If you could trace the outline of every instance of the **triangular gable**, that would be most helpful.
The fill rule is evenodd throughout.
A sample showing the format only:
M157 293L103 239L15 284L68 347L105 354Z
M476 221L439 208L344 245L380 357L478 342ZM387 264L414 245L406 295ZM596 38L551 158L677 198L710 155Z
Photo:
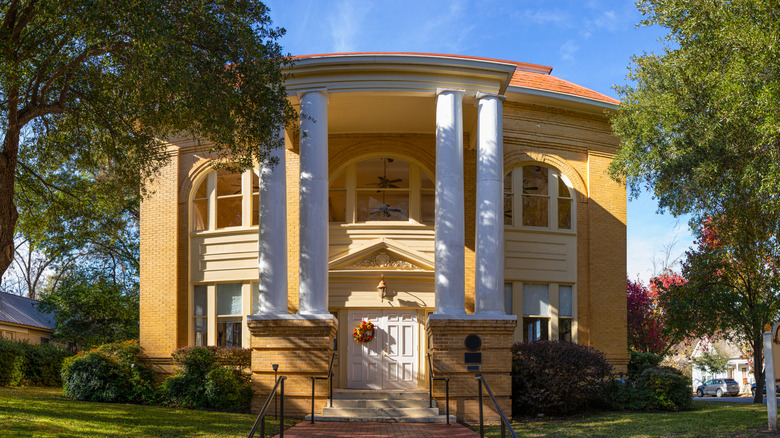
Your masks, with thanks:
M434 261L429 256L390 239L380 238L369 241L348 253L335 258L329 264L329 269L333 271L346 270L397 270L434 271Z

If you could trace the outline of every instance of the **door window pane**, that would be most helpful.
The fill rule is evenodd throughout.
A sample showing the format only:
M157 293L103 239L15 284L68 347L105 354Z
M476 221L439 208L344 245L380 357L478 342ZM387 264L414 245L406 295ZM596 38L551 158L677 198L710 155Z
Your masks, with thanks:
M242 317L236 317L228 318L222 317L217 319L217 346L234 347L242 347Z
M526 342L541 340L549 340L548 329L548 318L543 318L523 317L523 324L524 329L523 334L523 340Z
M567 341L572 342L572 318L559 318L559 340L563 341Z
M513 315L513 297L512 295L513 291L512 287L513 287L512 283L504 283L504 310L507 315Z
M546 284L541 284L525 283L523 286L523 315L549 315L549 286Z
M514 201L512 183L512 176L513 172L510 172L505 175L504 180L504 225L513 225L513 203Z
M535 165L527 165L523 167L523 194L541 195L548 196L548 168L546 167Z
M549 200L545 197L523 196L523 225L525 226L548 227L548 208Z
M402 192L380 190L376 191L364 191L362 190L357 192L358 217L358 221L408 221L409 218L408 213L409 198L408 191L400 191Z
M241 283L229 283L227 284L220 284L216 285L217 315L242 315L242 300Z

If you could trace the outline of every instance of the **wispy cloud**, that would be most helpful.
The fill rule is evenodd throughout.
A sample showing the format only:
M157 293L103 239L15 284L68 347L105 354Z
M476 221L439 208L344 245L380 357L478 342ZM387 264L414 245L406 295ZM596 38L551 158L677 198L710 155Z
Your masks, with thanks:
M367 2L359 2L355 0L342 0L334 5L333 12L328 21L331 28L331 36L333 40L333 50L336 52L346 52L355 51L358 44L357 37L359 33L361 24L369 10L369 6Z
M575 44L573 40L568 40L560 47L559 52L561 59L567 61L574 61L574 57L575 53L579 50L579 46Z
M528 9L526 10L516 11L512 17L520 22L528 22L540 25L553 25L564 28L572 27L572 17L568 12L555 9L556 10L534 9Z

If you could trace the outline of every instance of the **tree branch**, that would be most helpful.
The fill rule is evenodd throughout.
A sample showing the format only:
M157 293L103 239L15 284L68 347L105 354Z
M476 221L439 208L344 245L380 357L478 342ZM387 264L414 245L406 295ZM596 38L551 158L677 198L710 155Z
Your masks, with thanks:
M82 201L80 198L69 191L48 182L42 177L22 162L18 160L17 165L31 174L48 188L59 191L68 195L81 202Z

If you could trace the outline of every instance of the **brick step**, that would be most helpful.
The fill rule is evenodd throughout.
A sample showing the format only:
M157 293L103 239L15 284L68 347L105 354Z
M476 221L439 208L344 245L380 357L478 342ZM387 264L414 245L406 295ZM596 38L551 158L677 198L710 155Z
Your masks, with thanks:
M367 417L360 418L356 417L322 416L315 414L315 421L346 422L374 422L397 423L446 423L446 415L441 415L422 417L385 416ZM450 415L450 423L456 423L457 419L455 415ZM304 420L311 421L311 415L307 415Z

